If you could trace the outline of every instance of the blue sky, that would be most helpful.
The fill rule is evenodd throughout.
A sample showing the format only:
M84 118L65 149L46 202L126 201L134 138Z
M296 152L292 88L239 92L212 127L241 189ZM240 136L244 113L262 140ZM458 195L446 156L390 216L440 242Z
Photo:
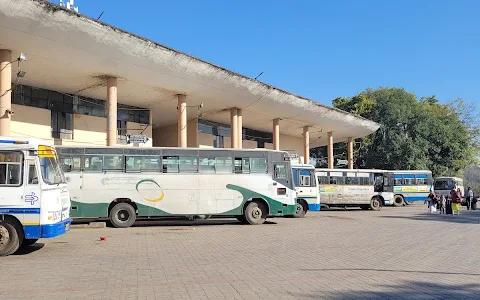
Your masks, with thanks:
M435 95L443 102L460 97L469 102L478 101L480 82L480 0L416 0L389 1L383 0L313 0L309 1L265 0L260 1L194 0L175 1L75 0L81 13L97 18L103 10L102 21L248 76L255 77L261 72L265 72L258 80L329 105L336 96L351 96L369 87L389 86L402 87L420 96Z

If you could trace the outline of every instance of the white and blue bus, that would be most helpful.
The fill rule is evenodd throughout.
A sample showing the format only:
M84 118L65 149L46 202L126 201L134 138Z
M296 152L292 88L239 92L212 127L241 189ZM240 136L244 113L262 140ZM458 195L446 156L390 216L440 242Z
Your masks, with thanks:
M61 169L55 150L45 142L37 139L29 138L0 137L0 256L6 256L14 253L21 247L29 246L34 243L40 238L52 238L66 233L70 228L70 199L66 181Z
M292 164L293 175L293 179L295 187L297 194L297 208L294 217L304 217L308 210L313 211L320 211L320 199L318 185L318 179L315 173L315 168L313 165L303 164Z
M408 203L419 201L424 201L428 199L429 192L432 190L433 180L431 171L427 170L397 170L393 171L394 176L394 191L393 206L402 206Z

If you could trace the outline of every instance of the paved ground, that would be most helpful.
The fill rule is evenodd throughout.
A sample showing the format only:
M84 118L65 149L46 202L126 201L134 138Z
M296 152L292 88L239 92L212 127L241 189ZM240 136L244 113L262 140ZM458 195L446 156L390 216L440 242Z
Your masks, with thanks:
M480 211L470 212L463 211L460 216L442 216L425 214L426 208L420 205L401 208L385 208L379 212L355 210L311 213L304 219L275 218L270 224L259 226L238 225L234 220L212 220L189 222L158 223L126 229L74 229L66 236L51 240L43 240L23 253L0 259L0 300L19 299L119 299L362 299L480 299ZM99 241L100 236L107 236L107 242Z

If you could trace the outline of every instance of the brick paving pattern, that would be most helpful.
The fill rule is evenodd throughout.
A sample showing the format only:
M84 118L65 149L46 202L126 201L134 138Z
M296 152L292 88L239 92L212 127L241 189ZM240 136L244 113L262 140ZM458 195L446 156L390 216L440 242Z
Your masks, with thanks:
M70 233L57 239L45 240L16 255L0 259L0 300L46 299L133 300L168 299L452 299L480 299L480 211L462 211L460 216L428 215L424 206L415 205L401 208L383 208L380 212L355 210L309 213L305 219L276 218L261 226L240 225L236 220L218 219L189 222L148 222L129 229L104 228L100 229L72 229ZM107 241L100 241L100 236L105 236Z

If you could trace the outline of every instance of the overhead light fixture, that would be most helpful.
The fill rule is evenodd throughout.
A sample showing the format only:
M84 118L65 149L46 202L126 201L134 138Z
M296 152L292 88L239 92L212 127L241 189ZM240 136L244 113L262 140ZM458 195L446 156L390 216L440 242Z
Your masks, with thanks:
M199 106L197 107L202 108L204 107L204 103L202 101L202 104L201 102Z
M27 59L26 53L22 52L21 52L18 58L18 61L23 62L25 62Z
M26 73L26 71L20 71L17 73L17 77L21 78L25 77Z

